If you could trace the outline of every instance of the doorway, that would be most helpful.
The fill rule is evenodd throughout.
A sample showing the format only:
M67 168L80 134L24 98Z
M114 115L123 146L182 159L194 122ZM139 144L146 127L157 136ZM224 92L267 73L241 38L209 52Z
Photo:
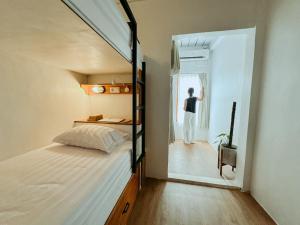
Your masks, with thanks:
M251 88L254 56L255 40L255 28L238 30L217 32L177 35L172 37L173 44L175 42L179 58L180 70L172 74L171 79L171 92L170 123L173 135L173 140L169 147L169 162L168 175L169 179L189 181L204 183L228 187L241 187L243 180L243 173L245 165L248 120L250 105ZM237 103L235 120L235 125L233 135L233 144L237 146L236 155L236 168L229 165L223 165L222 176L218 168L219 146L226 136L217 137L222 134L229 134L231 118L232 106L233 101ZM203 99L196 102L193 126L193 140L191 144L186 144L184 130L185 113L184 105L185 99L189 98L188 89L193 87L194 93L194 97L201 99L201 95L204 95Z

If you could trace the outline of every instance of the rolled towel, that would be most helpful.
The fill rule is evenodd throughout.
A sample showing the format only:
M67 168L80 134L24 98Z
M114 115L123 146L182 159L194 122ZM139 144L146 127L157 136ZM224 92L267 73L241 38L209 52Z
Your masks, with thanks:
M86 121L91 122L96 122L102 119L103 119L103 115L99 114L100 115L93 116L89 116L88 120Z

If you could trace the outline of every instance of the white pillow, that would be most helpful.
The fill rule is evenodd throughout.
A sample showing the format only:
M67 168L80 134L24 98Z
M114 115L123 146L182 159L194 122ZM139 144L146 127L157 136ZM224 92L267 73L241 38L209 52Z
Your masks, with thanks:
M129 135L127 133L116 130L112 128L103 126L95 125L83 125L71 129L61 134L53 139L53 143L54 142L67 145L82 147L84 148L97 149L110 153L118 146L125 142Z

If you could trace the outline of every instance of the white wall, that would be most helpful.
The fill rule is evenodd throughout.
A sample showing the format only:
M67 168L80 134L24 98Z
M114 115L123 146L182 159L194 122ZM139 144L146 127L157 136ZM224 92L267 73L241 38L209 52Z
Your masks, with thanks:
M300 220L299 208L300 200L299 189L300 191L300 181L299 177L300 171L300 153L299 149L300 143L300 125L299 121L300 109L299 99L300 95L300 88L299 90L300 78L299 56L300 48L300 32L299 28L300 20L300 2L296 0L274 0L270 2L268 14L265 47L264 64L261 83L262 84L259 108L259 118L257 124L255 150L252 177L251 193L255 198L280 225L298 225Z
M235 100L237 103L233 141L233 144L238 145L238 138L240 134L239 130L240 122L241 100L243 79L245 75L245 63L247 40L247 36L243 33L238 35L231 35L220 37L220 39L212 51L211 58L211 75L210 77L211 81L210 112L209 135L209 142L217 151L217 144L214 144L217 136L221 133L225 133L229 134L232 108L232 104Z
M113 79L116 83L132 83L132 76L133 75L125 73L127 74L107 74L93 75L89 75L88 78L88 83L92 84L103 83L111 83Z
M89 106L91 115L103 114L105 118L108 117L130 119L132 118L132 95L107 95L109 94L101 95L97 95L89 96ZM90 84L107 83L111 83L113 79L117 83L132 83L132 75L128 74L106 74L102 75L92 75L88 76L88 81Z
M162 178L167 178L168 162L168 140L169 94L170 56L172 35L191 33L206 32L220 30L228 30L252 27L259 24L260 15L257 14L257 10L262 8L260 0L226 0L222 1L216 0L190 0L186 1L178 0L153 0L149 1L139 1L130 3L138 22L138 28L139 38L141 42L147 63L147 132L146 150L148 151L147 156L147 175L151 177Z
M253 82L253 74L255 39L256 30L252 28L227 32L223 32L228 34L219 39L213 49L212 56L211 97L211 108L209 134L209 141L217 151L217 144L214 143L218 134L223 133L229 133L233 100L237 102L233 143L238 146L237 153L237 172L235 181L235 185L242 187L245 191L250 189L244 183L248 183L250 178L248 164L252 160L246 157L253 153L253 149L246 144L251 141L250 124L253 123L250 117L251 107L251 93Z
M87 97L80 87L80 83L86 82L86 76L54 68L42 63L33 61L14 55L0 53L0 72L1 76L0 89L0 100L1 104L0 117L0 160L2 160L51 143L54 136L72 127L74 120L88 116L88 104Z

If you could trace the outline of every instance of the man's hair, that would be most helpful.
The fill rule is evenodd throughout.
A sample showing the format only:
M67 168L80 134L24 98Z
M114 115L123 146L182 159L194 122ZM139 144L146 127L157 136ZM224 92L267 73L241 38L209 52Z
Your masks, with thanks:
M188 92L191 97L194 93L194 87L193 89L192 87L188 89Z

